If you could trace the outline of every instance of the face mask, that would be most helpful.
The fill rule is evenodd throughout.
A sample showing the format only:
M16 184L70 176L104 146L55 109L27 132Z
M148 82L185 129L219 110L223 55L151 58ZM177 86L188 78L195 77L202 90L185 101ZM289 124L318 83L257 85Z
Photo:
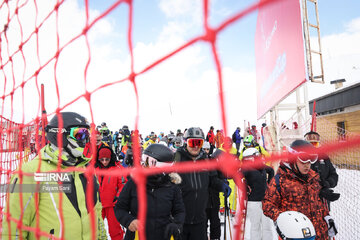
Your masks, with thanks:
M70 137L67 138L69 139L67 139L69 143L65 148L68 152L70 154L74 157L77 158L82 156L83 155L84 147L79 146L79 145L78 141Z

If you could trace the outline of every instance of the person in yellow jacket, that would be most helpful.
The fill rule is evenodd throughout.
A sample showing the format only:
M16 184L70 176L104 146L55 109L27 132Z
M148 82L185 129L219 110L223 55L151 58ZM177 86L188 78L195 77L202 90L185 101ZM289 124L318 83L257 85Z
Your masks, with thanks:
M52 239L53 237L67 239L93 239L91 234L95 233L95 239L108 239L101 214L102 206L99 200L99 185L94 175L87 179L82 171L86 167L90 159L83 156L83 150L89 139L89 125L84 117L74 112L63 112L52 118L46 129L49 143L40 150L40 155L19 167L12 176L9 191L6 196L6 206L2 221L2 239ZM61 157L57 137L62 132L62 142ZM89 183L92 179L93 183L93 195L89 195ZM94 213L94 227L91 223L90 210ZM60 116L63 122L63 127L59 128ZM81 171L77 171L69 168L75 167ZM91 198L94 205L89 205ZM61 172L57 170L59 165ZM26 173L28 174L19 174L19 172Z
M255 136L249 135L245 137L243 143L244 141L244 146L241 151L239 157L239 158L241 161L243 157L243 153L246 149L251 148L256 148L262 156L266 157L270 157L270 155L262 146L257 143L254 137Z
M230 213L233 217L234 216L236 212L237 202L237 187L233 179L229 178L228 177L229 186L232 190L230 195L228 199L228 201L230 205ZM235 158L238 150L231 144L233 143L231 138L229 137L225 137L224 141L220 148L216 151L220 151L225 152L227 148L228 149L230 154L234 155ZM223 193L219 193L220 201L220 214L224 213L225 210L224 197Z
M149 137L150 139L143 144L143 148L144 150L149 146L152 144L156 143L157 137L155 134L151 134Z

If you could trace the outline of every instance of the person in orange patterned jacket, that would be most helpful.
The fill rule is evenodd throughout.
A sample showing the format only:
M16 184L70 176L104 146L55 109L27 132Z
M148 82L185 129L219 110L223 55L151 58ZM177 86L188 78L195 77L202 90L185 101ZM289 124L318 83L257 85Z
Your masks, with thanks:
M263 211L265 215L270 217L275 223L280 213L287 211L297 211L302 213L308 217L314 225L316 232L316 240L327 240L331 237L335 236L337 232L333 218L329 216L329 212L326 208L319 195L321 188L319 181L319 175L311 169L311 164L316 162L317 158L317 154L311 154L311 150L315 149L310 143L303 140L296 140L290 145L289 152L294 154L292 159L285 163L281 163L277 173L270 183L263 199Z

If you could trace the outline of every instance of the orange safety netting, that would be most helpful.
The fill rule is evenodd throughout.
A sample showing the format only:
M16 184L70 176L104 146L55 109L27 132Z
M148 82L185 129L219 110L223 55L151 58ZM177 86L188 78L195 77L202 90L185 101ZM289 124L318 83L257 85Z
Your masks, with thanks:
M48 115L58 114L70 105L82 99L87 101L90 109L92 124L94 120L94 114L91 104L91 95L103 88L129 81L133 86L137 101L137 106L135 124L135 129L138 129L139 113L139 101L136 78L187 48L199 42L205 42L210 45L218 75L219 95L222 124L225 136L228 136L226 112L224 98L221 62L218 53L216 42L219 34L226 28L248 14L268 4L276 4L276 0L263 0L249 6L245 9L230 17L215 27L211 27L208 22L209 17L208 0L203 0L203 24L204 34L195 37L138 72L134 72L134 64L135 60L133 52L132 34L133 24L133 0L122 0L116 1L107 9L94 19L90 21L89 12L89 2L85 1L86 22L82 32L72 36L71 40L60 46L59 35L57 31L57 49L56 54L47 59L44 64L40 64L40 57L38 52L37 56L39 67L25 80L25 70L22 79L21 84L15 85L15 76L14 59L19 57L23 59L24 69L26 69L26 55L22 49L34 38L39 48L39 31L50 18L55 16L57 24L59 7L65 2L59 0L42 22L37 23L31 34L24 39L22 25L19 19L19 14L31 1L27 1L17 1L15 9L9 6L9 1L3 1L0 5L0 9L8 9L7 22L0 34L1 51L0 60L0 69L4 86L4 92L2 96L2 108L1 115L4 115L4 105L11 109L10 120L2 118L2 122L11 125L1 125L1 139L7 133L6 143L1 146L1 173L9 177L10 173L26 174L20 171L25 159L29 159L32 151L26 153L25 149L30 146L31 135L24 139L22 134L26 128L34 134L34 143L38 152L44 142L39 131L41 127L40 117L29 123L24 123L24 116L21 124L12 123L14 107L14 94L20 91L22 95L22 106L24 110L24 88L31 82L36 82L37 92L40 97L40 92L38 84L38 77L45 67L54 62L54 80L57 91L58 106L55 112ZM91 59L91 49L89 44L88 33L94 25L122 4L128 5L128 45L131 61L129 77L113 82L109 82L92 91L87 90L87 79L88 69ZM234 179L241 192L240 208L238 212L243 213L245 208L243 199L246 194L239 169L239 162L228 154L216 161L210 161L195 163L179 163L174 166L158 169L145 169L140 166L140 152L136 150L134 154L135 162L134 168L115 171L98 171L97 175L126 176L131 174L138 187L139 205L139 218L141 226L145 226L146 212L146 176L156 173L176 171L180 173L187 172L218 169ZM89 57L83 72L85 85L83 93L71 101L62 106L60 104L60 92L58 88L57 69L57 64L62 53L69 45L79 38L84 38ZM317 150L317 153L323 152L330 153L349 148L353 148L360 145L360 136L355 136L342 142L333 141ZM10 52L7 34L10 25L13 21L17 21L20 27L19 32L20 43L16 51ZM54 237L39 228L39 212L36 210L37 228L29 227L22 224L21 220L14 219L10 214L6 216L5 221L18 223L18 229L35 232L37 237L43 236L49 238ZM243 235L243 214L237 214L237 223L235 227L234 239L241 239ZM94 176L95 170L94 166L95 162L93 158L91 164L84 172L88 180ZM273 154L267 161L276 161L287 158L287 152L283 154ZM95 216L92 207L90 210L92 230L95 227ZM60 219L63 219L62 202L62 195L60 195L59 209L60 213ZM91 134L93 153L95 150L95 133L93 130ZM90 188L86 195L93 196L93 181L89 181ZM134 149L139 149L138 136L134 136ZM140 239L145 239L144 228L140 228L139 234ZM242 169L251 168L253 164L243 164ZM89 197L88 205L94 206L93 198ZM84 171L73 167L65 171ZM37 16L36 0L34 0L35 9L33 13ZM95 230L93 230L91 239L96 239ZM4 205L0 205L0 211L2 216ZM58 172L62 171L60 167L61 159L59 159ZM25 207L20 200L21 210ZM5 91L10 84L11 91ZM38 193L35 193L35 199L39 198ZM2 202L4 194L0 196ZM38 116L41 110L39 105ZM60 142L60 155L62 144ZM10 68L10 72L4 70ZM13 171L18 167L19 171ZM65 227L61 231L66 232ZM96 128L93 124L92 129Z

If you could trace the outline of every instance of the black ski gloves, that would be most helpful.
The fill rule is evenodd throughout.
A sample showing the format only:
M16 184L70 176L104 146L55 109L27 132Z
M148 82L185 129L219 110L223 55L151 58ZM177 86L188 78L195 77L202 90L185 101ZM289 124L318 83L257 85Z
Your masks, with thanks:
M322 187L326 188L330 188L330 183L328 181L322 180L324 181L320 181L320 183L322 186Z
M340 195L340 193L333 193L335 192L331 189L327 188L323 188L323 190L322 188L319 194L320 198L324 198L325 199L332 202L333 201L335 201L339 199Z
M180 225L179 225L175 223L170 223L166 226L164 236L165 239L170 239L171 236L173 236L174 240L179 240L181 236L181 229Z

